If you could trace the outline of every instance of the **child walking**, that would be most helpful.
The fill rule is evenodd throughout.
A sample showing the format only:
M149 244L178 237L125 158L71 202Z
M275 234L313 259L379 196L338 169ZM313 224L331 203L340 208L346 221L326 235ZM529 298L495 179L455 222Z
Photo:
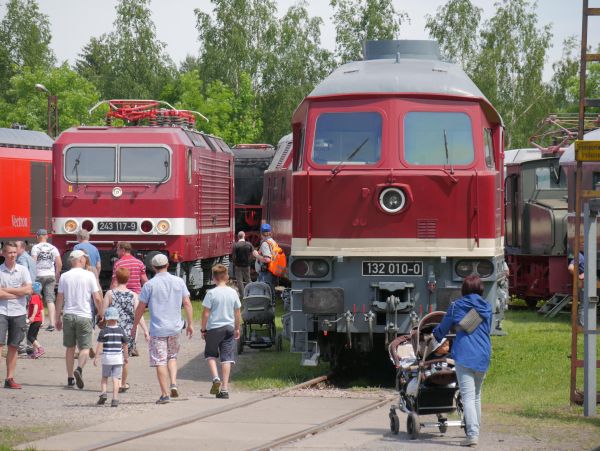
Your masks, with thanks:
M241 316L240 312L241 304L237 292L227 285L228 279L228 270L222 263L212 267L212 274L216 287L208 291L203 302L203 312L201 332L202 338L206 341L205 350L205 355L212 377L212 385L210 393L221 399L229 399L228 387L231 365L235 363L235 340L240 339L240 328ZM219 377L216 358L220 358L221 365L222 379Z
M107 382L109 377L112 378L113 388L113 395L111 403L111 407L117 407L119 403L118 396L123 366L124 362L128 362L128 342L124 330L118 325L119 315L117 309L113 307L108 307L105 312L104 317L106 324L105 328L100 331L97 341L96 355L94 359L94 366L97 366L98 355L101 355L102 367L101 392L97 404L102 406L107 400Z
M36 359L42 356L45 352L44 348L42 347L37 339L38 334L43 322L43 304L40 295L42 288L41 282L33 282L32 287L34 293L31 297L28 308L28 313L27 317L29 324L27 335L27 341L33 346L33 351L29 358Z

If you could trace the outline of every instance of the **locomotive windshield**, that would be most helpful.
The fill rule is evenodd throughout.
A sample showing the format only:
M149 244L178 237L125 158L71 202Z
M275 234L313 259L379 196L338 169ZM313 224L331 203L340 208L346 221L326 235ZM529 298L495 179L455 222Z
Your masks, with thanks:
M73 183L90 182L94 183L99 182L111 182L115 180L116 159L115 158L116 149L113 147L69 147L65 153L64 162L64 174L67 181Z
M315 163L331 165L340 163L349 164L371 164L380 161L381 152L382 119L380 114L375 112L354 112L352 113L325 113L320 115L317 120L312 159Z
M406 114L404 121L404 158L409 164L420 165L465 165L471 163L474 159L474 150L471 121L468 115L460 112L411 112Z
M168 179L170 170L170 158L169 151L163 147L128 147L120 146L120 157L119 178L121 182L135 182L162 183Z
M117 147L99 146L73 146L66 150L64 160L64 175L67 182L74 183L129 183L134 182L162 184L170 177L171 156L168 149L161 146L121 146Z

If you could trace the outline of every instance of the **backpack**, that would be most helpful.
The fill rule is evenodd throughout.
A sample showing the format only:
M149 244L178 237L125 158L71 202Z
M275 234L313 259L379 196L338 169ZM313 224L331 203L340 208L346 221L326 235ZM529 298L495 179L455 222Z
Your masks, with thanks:
M287 262L286 257L283 251L276 241L272 239L267 241L271 251L271 260L268 264L267 270L277 277L283 276L286 272Z

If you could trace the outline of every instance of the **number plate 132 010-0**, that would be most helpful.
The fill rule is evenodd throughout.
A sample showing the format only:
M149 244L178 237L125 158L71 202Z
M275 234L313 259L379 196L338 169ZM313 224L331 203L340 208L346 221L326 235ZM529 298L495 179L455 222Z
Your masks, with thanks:
M423 262L393 261L362 261L362 276L423 276Z
M137 230L137 223L134 221L99 221L98 224L98 232L116 232L127 231L132 232Z

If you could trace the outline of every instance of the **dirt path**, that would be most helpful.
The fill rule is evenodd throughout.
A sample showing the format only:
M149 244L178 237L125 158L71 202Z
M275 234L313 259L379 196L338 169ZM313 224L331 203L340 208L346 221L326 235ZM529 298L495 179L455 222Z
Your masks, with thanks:
M131 387L127 393L121 395L121 405L117 408L99 408L95 405L99 392L101 373L101 366L94 367L90 360L83 372L85 385L83 390L65 388L67 380L61 332L48 332L42 329L38 337L47 353L38 360L19 358L16 371L15 380L23 386L23 390L9 390L0 388L0 402L2 413L0 417L0 427L9 438L11 444L84 427L100 422L122 418L155 408L155 402L160 394L154 370L148 366L147 347L143 337L138 342L140 356L131 358L129 383ZM204 343L198 334L190 340L183 336L179 359L178 386L182 397L195 397L207 394L209 389L209 373L203 358ZM5 358L0 363L0 374L5 375ZM0 436L0 443L6 442L6 438ZM97 338L97 328L93 338Z

